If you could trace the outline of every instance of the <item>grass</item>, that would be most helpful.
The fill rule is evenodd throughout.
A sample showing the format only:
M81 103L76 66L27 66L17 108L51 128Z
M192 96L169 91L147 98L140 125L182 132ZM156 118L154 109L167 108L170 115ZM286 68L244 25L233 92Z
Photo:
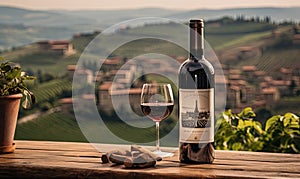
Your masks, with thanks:
M37 140L58 141L65 141L82 142L86 142L86 140L79 128L75 119L71 116L66 115L61 113L53 113L48 115L40 117L31 121L17 125L17 131L16 129L15 139L20 140Z
M6 59L12 61L16 61L20 56L24 56L32 54L38 53L38 49L37 45L31 44L30 45L22 46L23 47L18 47L12 50L8 51L5 52L0 55L2 56Z
M207 30L208 34L235 34L233 35L239 34L243 34L254 33L259 32L268 31L275 28L276 26L271 24L265 23L246 22L241 22L243 23L232 23L221 25L221 26L217 28L213 26L209 26L209 24L206 28L206 32Z
M47 101L51 98L56 98L59 96L61 96L64 90L71 90L72 88L72 83L70 80L66 79L54 79L56 80L52 80L46 83L42 83L42 84L36 86L32 91L35 95L38 103Z
M236 35L238 36L234 39L230 41L227 41L227 43L225 43L218 45L214 47L217 50L219 50L227 48L234 46L237 46L242 45L247 43L248 44L252 42L258 41L259 40L270 35L270 33L268 30L267 32L251 33L252 34L242 35Z
M17 125L16 135L15 139L20 140L36 140L59 141L84 142L88 142L87 141L80 128L75 118L71 115L67 115L60 112L56 112L51 114L39 117L39 118ZM152 126L144 128L140 127L133 127L136 126L141 126L145 123L149 123L149 121L144 121L138 120L131 122L135 125L129 125L123 122L116 121L116 116L111 117L106 117L102 118L106 125L99 125L99 122L95 120L87 120L82 127L88 135L93 135L89 139L94 142L103 143L119 143L112 139L114 136L130 143L148 143L148 145L153 145L156 138L155 132L155 128L154 121ZM168 134L169 131L173 129L174 125L171 119L167 119L162 121L160 131L161 132L160 136L163 137ZM163 141L161 145L168 146L176 146L177 144L176 136L171 136L172 140ZM149 118L144 120L150 120Z
M120 56L129 58L133 58L140 55L149 53L153 53L169 55L181 56L185 56L187 53L185 50L177 45L170 42L165 41L156 39L144 39L140 40L132 41L128 43L123 45L114 51L113 54Z
M58 77L63 75L66 74L67 70L66 70L68 65L77 63L79 56L79 54L75 54L71 56L66 57L64 56L46 53L35 53L37 54L33 54L19 57L15 62L18 62L24 70L29 70L29 69L35 72L39 70L43 72L46 72L55 76Z

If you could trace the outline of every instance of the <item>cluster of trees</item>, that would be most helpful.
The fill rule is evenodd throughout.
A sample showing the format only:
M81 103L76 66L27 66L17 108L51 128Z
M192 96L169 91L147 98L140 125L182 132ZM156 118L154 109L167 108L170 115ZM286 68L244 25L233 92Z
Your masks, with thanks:
M264 23L273 23L271 22L271 18L270 16L266 16L262 18L258 16L254 17L254 16L247 18L246 16L242 15L238 15L235 20L235 21L240 22L249 22Z
M269 16L259 17L261 16L252 16L248 17L244 15L238 15L235 17L226 16L222 18L217 20L209 21L210 22L221 22L222 24L239 23L249 22L258 23L270 24L287 25L296 25L297 23L297 22L290 20L285 20L281 22L277 22L273 21L271 17Z
M33 76L35 76L37 81L36 82L42 83L51 81L51 80L55 79L55 75L54 77L51 73L43 72L41 70L37 70L36 72L31 69L29 69L26 71L28 75Z
M215 22L219 22L223 24L240 23L249 22L260 23L264 23L273 24L274 22L273 23L270 16L266 16L262 18L258 16L254 17L255 16L249 17L247 17L243 15L239 15L235 17L232 17L226 16L218 20L212 21L208 21L213 23Z

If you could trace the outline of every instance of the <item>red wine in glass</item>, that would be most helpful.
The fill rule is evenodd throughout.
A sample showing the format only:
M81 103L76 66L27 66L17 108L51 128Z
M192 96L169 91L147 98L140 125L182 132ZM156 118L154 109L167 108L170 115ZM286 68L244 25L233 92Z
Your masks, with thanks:
M173 154L172 153L164 152L160 151L159 125L160 121L161 121L167 118L172 112L174 105L174 101L172 89L170 84L160 83L154 83L150 84L144 84L143 87L141 97L141 108L143 113L149 118L155 122L156 126L157 139L156 142L156 149L154 153L161 157L166 157L173 156Z
M173 103L142 103L141 106L142 111L144 114L155 122L159 122L168 117L172 112L174 105Z

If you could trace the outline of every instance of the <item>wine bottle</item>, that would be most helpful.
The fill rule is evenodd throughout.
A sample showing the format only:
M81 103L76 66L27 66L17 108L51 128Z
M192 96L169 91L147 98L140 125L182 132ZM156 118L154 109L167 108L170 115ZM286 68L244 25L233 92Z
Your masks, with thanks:
M201 20L190 20L189 26L190 28L190 47L189 58L180 66L179 73L179 148L179 160L183 163L212 163L215 157L214 146L213 148L214 136L214 80L214 71L213 67L204 56L204 22Z

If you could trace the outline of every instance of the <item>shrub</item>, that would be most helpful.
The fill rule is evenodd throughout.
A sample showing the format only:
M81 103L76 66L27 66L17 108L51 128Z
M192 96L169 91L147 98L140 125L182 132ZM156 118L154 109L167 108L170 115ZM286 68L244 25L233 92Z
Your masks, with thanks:
M31 107L31 103L35 103L35 98L34 94L27 88L26 80L33 80L36 78L32 76L28 76L26 73L21 71L21 67L18 66L12 63L6 62L7 61L0 63L0 96L5 96L17 94L22 94L25 98L25 99L22 104L22 107L26 109ZM0 61L4 60L4 58L0 56Z
M217 124L219 127L215 136L215 143L216 149L231 150L263 151L270 152L298 153L300 153L300 128L299 117L291 113L287 113L283 116L279 115L271 117L267 120L265 128L263 130L261 123L255 120L256 115L251 108L246 108L238 114L233 114L230 110L223 112L222 116L218 119Z

